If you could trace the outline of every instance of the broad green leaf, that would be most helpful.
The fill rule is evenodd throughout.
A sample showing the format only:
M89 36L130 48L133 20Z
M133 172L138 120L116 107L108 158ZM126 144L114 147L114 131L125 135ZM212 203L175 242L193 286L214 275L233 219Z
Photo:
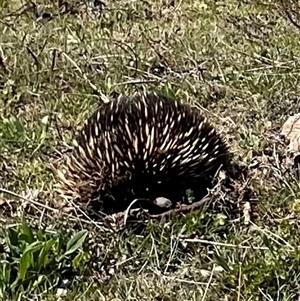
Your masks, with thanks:
M33 259L31 255L42 247L43 242L37 241L28 246L23 253L20 259L19 268L19 279L21 279L23 280L28 269L28 268L34 264L32 259Z
M22 227L23 233L22 237L27 238L26 241L31 244L32 243L35 241L33 233L31 227L30 229L26 223L23 223ZM23 236L24 234L25 236L25 237Z
M79 252L81 253L78 253L72 261L72 265L76 268L80 267L80 266L82 263L88 256L88 254L84 252Z
M6 231L5 238L6 242L9 247L12 252L15 246L16 247L18 244L18 232L13 229L7 229Z
M15 131L20 134L23 134L24 132L24 128L22 124L18 118L16 116L12 115L10 118L9 123L10 121L10 125L13 129Z
M49 253L49 251L54 244L55 244L56 240L54 239L50 239L49 241L45 242L43 247L40 252L38 259L37 265L38 269L42 269L41 268L46 266L47 265L48 257L46 257Z
M68 242L66 247L66 251L64 255L65 256L66 256L72 253L78 249L80 247L81 247L88 233L86 230L82 230L73 236Z
M26 273L28 269L32 263L31 261L31 257L29 253L28 252L24 254L23 254L20 260L19 267L19 274L18 278L22 280L25 278Z

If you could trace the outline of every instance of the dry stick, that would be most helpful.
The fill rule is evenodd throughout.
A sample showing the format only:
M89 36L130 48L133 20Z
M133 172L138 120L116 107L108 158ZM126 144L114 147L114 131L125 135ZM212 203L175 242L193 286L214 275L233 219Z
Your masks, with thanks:
M67 213L43 204L32 200L22 196L18 194L3 188L0 188L0 192L5 193L11 195L28 202L41 207L48 210L56 213L60 213L65 216L67 216L72 219L70 220L76 221L81 220L79 221L89 224L93 223L91 224L95 225L97 228L101 228L102 223L100 222L98 223L93 221L87 216L86 215L87 220L77 217L78 218L72 218L72 215L71 215Z
M202 301L204 301L206 298L208 291L209 288L211 284L215 269L215 263L212 268L211 274L208 282L206 286L206 288L204 294L202 298Z
M29 199L18 194L3 188L0 188L0 192L2 192L16 197L24 200L25 201L29 202L37 206L39 206L43 208L47 209L54 212L58 212L59 210L43 204L37 202Z
M35 63L37 69L39 70L41 65L40 66L40 62L39 62L37 57L33 51L27 46L26 45L26 49L29 54L33 59Z
M263 247L247 246L231 244L218 242L211 241L207 240L199 239L183 239L179 241L185 242L198 243L223 247L227 247L241 249L246 249L263 250L269 250L269 248L267 247Z

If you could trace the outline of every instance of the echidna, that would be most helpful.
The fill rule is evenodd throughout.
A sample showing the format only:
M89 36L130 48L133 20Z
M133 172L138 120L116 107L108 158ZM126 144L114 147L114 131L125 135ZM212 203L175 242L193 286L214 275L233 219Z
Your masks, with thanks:
M181 193L190 188L194 190L204 188L221 165L226 165L228 157L228 148L225 142L195 107L152 92L153 93L137 93L131 96L119 96L107 104L102 105L85 123L77 138L75 147L62 168L58 173L61 181L60 193L64 196L75 200L88 201L96 197L104 204L103 208L115 212L126 208L131 201L136 198L148 198L152 199L163 196L176 201L180 200Z

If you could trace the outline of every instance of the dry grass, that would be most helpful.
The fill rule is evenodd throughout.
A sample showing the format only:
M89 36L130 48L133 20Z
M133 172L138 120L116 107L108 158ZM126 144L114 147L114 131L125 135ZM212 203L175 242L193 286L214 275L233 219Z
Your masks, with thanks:
M281 125L289 115L299 111L299 81L300 53L298 45L299 29L290 20L297 22L296 8L287 16L276 1L106 1L105 7L98 7L95 14L88 14L86 6L75 3L72 11L65 14L62 6L59 14L58 2L47 1L36 3L45 7L27 9L34 2L0 0L0 117L0 177L1 237L2 249L0 280L8 279L6 285L1 287L4 300L18 299L58 300L56 293L62 279L69 279L70 283L62 300L274 300L286 301L299 299L299 184L290 173L284 173L279 135ZM70 145L74 133L102 100L119 93L130 93L142 89L164 90L188 102L197 103L207 116L228 139L236 161L248 171L244 186L235 187L234 191L225 191L224 197L233 200L258 201L258 211L249 225L244 225L242 220L233 220L218 206L182 216L173 216L163 224L151 220L139 234L128 229L120 233L104 233L96 222L75 218L60 217L49 207L54 179L49 167ZM77 254L79 266L75 273L69 266L74 258L68 255L66 261L51 263L49 272L43 270L43 279L35 288L20 280L15 287L13 281L18 269L28 231L17 226L25 219L30 227L44 230L34 239L62 241L57 250L64 252L66 242L73 233L83 228L88 230L89 235ZM14 229L22 243L15 245L15 254L8 250L7 239L13 236L9 229ZM41 265L31 275L42 275ZM9 270L12 276L3 275Z

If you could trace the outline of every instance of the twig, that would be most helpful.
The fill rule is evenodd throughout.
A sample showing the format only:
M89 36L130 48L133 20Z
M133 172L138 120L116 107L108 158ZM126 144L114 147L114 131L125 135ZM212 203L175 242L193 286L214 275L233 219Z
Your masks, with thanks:
M129 214L131 211L130 209L134 204L135 203L139 201L144 200L148 201L148 199L140 199L138 198L133 200L125 211L124 214L124 226L126 226L126 222Z
M40 64L37 58L37 57L31 49L27 46L26 45L26 49L29 54L33 59L35 63L37 69L39 70L40 68Z
M206 298L208 291L209 288L211 284L214 273L215 267L215 263L212 268L211 274L208 282L206 286L206 288L202 298L202 301L204 301Z
M59 212L59 210L40 203L29 199L18 194L3 188L0 188L0 192L5 193L11 195L28 202L46 209L55 212Z
M118 83L117 83L113 86L115 87L123 85L127 85L129 84L134 85L150 83L155 83L159 82L159 80L153 79L145 80L147 79L143 80L137 79L133 79L131 80L126 81Z
M269 250L269 248L268 247L264 247L246 246L239 245L224 243L211 241L207 240L199 239L183 239L180 241L185 242L189 242L206 244L210 245L226 247L233 248L242 249L246 249L263 250Z

